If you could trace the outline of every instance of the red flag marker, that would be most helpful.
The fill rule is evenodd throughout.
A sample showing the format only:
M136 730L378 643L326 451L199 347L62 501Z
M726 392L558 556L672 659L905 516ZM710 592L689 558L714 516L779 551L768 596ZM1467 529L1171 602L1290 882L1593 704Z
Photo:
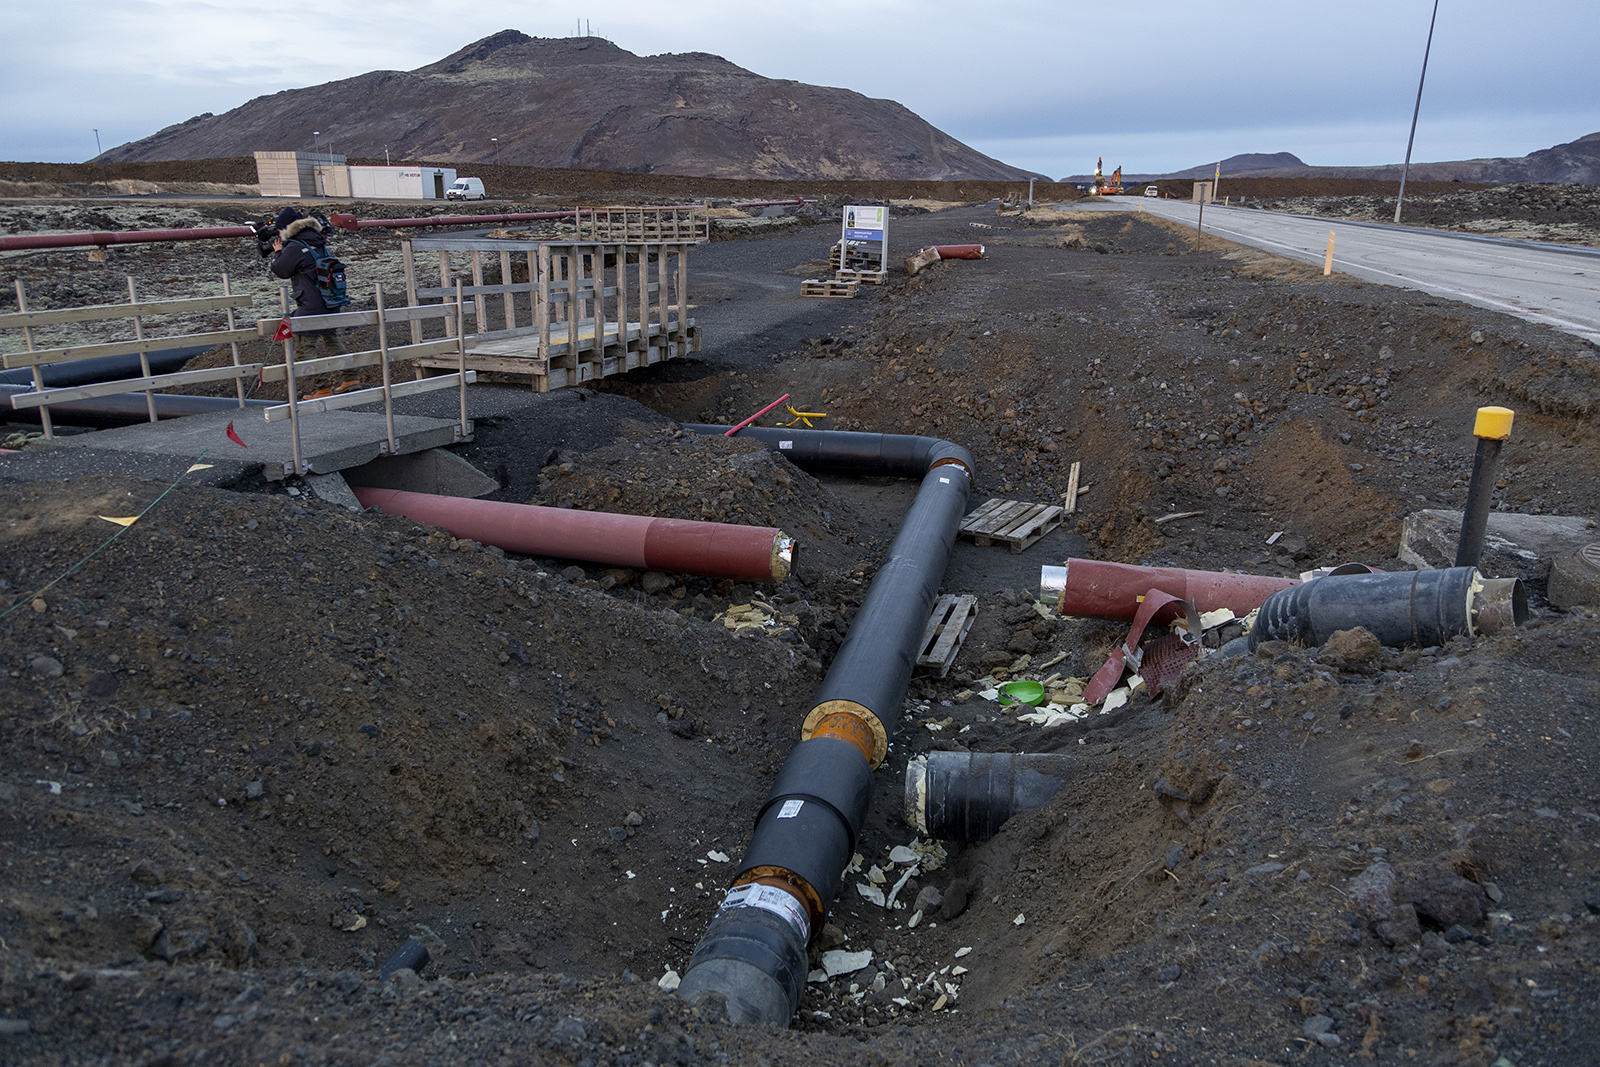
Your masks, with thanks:
M238 436L234 429L234 424L230 421L226 428L226 436L241 447L248 447L244 441Z
M286 340L293 336L292 323L290 317L284 317L281 321L279 326L273 338L274 342Z

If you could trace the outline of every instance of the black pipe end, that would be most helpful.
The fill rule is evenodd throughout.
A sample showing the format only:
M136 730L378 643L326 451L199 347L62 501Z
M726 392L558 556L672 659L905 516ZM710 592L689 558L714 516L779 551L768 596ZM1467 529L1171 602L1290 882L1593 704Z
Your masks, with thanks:
M430 957L426 948L416 938L408 938L379 968L379 979L386 981L398 970L408 969L419 974L429 961Z
M677 994L694 1005L719 996L728 1021L739 1023L756 1023L785 1028L798 1006L808 972L806 936L794 923L761 907L737 906L720 909L701 939L678 986Z

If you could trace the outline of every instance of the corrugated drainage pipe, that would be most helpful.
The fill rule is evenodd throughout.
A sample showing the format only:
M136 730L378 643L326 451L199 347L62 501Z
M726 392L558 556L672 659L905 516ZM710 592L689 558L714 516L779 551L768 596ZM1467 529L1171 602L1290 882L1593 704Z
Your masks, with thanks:
M1041 574L1041 597L1050 597L1061 615L1132 621L1142 597L1153 588L1192 604L1201 613L1225 607L1244 617L1274 593L1300 584L1299 578L1283 578L1172 568L1148 567L1082 559L1068 559L1065 567L1044 567Z
M1253 652L1263 640L1286 640L1320 646L1335 632L1363 626L1388 647L1430 647L1442 645L1454 637L1493 633L1522 624L1528 617L1526 593L1519 579L1484 579L1474 567L1462 567L1424 571L1327 576L1272 595L1263 603L1247 642Z
M752 838L721 907L695 949L677 992L693 1003L712 995L723 998L729 1020L786 1026L797 1007L807 974L807 945L822 929L865 817L873 770L882 762L898 722L915 659L968 498L974 463L966 449L936 438L826 431L755 428L740 431L811 470L922 476L921 487L843 642L804 722L801 741L791 753L759 813ZM689 425L693 432L720 434L727 428Z
M919 832L940 840L983 842L994 836L1013 814L1041 806L1056 795L1081 761L1075 755L1051 753L978 753L937 751L907 764L904 797L907 823Z
M585 511L365 487L351 487L362 507L379 507L382 511L445 529L453 535L527 555L555 557L667 572L757 582L780 582L792 570L795 548L793 540L774 528Z
M149 410L142 392L52 403L49 408L52 419L57 424L86 427L105 428L133 425L149 421ZM242 410L236 398L157 394L153 397L158 421L226 410ZM39 408L26 408L6 412L5 419L13 422L40 421ZM11 395L32 392L32 388L0 382L0 403L9 408ZM274 402L246 399L244 409L272 407Z

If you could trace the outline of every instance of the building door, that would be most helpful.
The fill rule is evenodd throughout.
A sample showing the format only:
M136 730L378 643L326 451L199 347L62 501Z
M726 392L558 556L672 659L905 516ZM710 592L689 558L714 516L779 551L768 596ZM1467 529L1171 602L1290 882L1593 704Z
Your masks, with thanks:
M434 190L434 198L439 199L443 199L445 194L445 188L442 172L435 172L433 176Z

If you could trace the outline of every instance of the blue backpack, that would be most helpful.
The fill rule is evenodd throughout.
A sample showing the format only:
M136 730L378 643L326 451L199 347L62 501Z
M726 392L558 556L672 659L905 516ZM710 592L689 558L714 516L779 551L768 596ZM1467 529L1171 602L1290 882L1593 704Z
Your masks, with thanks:
M329 312L337 311L349 305L351 301L347 293L345 265L324 246L320 247L296 240L309 252L313 260L313 267L316 284L323 303Z

